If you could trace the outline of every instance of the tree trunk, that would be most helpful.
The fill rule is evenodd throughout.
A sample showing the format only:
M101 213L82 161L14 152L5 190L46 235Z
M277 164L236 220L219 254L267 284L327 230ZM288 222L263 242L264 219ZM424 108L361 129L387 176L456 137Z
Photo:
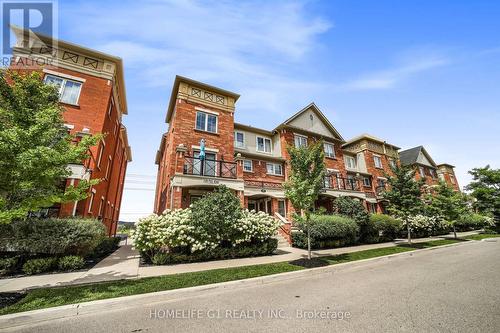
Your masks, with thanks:
M456 231L455 224L453 224L453 228L454 238L457 239L457 235Z
M312 257L311 252L311 245L310 232L310 228L309 221L308 217L306 217L307 235L307 242L308 254L308 258L310 261ZM304 218L305 212L304 214L304 210L301 210L301 217Z
M410 224L407 218L406 222L407 226L408 240L408 244L411 244L411 229Z

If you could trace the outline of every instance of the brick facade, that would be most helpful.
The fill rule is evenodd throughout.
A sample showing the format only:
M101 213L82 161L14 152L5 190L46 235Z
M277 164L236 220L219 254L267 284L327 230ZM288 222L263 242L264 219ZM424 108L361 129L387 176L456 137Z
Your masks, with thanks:
M30 49L20 46L14 48L14 55L20 59L39 58L58 60L57 66L44 66L36 68L19 67L19 63L11 65L11 70L22 72L29 72L35 70L41 72L43 77L48 75L82 84L76 101L71 104L60 102L64 109L63 118L69 133L78 137L89 135L104 134L103 139L95 146L90 148L90 158L82 163L81 167L85 172L85 176L79 175L72 175L66 181L66 185L76 185L82 178L91 179L100 179L99 183L90 189L88 198L74 203L66 203L53 207L51 211L61 217L68 216L74 216L93 217L101 219L106 227L108 235L115 235L120 209L127 164L132 159L126 130L122 123L122 116L127 113L126 100L124 92L123 69L121 59L58 40L58 49L52 54L39 54L34 46ZM69 53L73 54L72 58L64 57ZM87 60L92 59L93 63Z
M333 145L334 156L325 157L325 163L329 175L341 178L334 182L343 182L349 181L359 185L351 187L335 184L322 192L316 206L331 211L333 200L339 196L350 196L363 202L366 208L374 212L384 212L386 204L381 196L380 185L384 188L388 176L392 175L391 162L399 165L398 152L399 148L380 139L367 135L363 135L347 142L338 133L315 105L311 104L271 131L256 128L234 122L234 104L239 96L230 92L182 77L177 76L175 80L167 115L168 131L163 136L156 158L158 166L155 212L159 213L166 209L187 207L193 199L222 184L232 188L240 199L244 207L264 211L272 215L278 212L290 221L294 209L285 197L282 184L287 180L290 170L289 157L287 147L295 144L295 136L300 136L310 144L321 139L325 142ZM198 169L193 173L192 161L193 151L199 148L201 139L205 140L206 153L213 153L218 163L237 163L231 179L212 174L206 175ZM217 116L217 134L196 129L197 112L206 112ZM204 96L218 96L229 104L217 106L210 97L204 102ZM344 155L352 156L355 160L355 167L347 168ZM269 169L279 175L268 173L267 163L276 164ZM285 223L282 232L287 235L286 230L291 226ZM375 158L380 159L380 165L375 165ZM244 164L248 169L251 160L251 170L244 170ZM363 184L365 178L370 182ZM239 136L237 140L235 130Z

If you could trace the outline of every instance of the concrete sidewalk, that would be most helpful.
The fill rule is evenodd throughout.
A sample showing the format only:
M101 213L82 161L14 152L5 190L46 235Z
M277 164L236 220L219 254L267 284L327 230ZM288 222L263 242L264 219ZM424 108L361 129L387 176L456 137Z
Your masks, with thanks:
M30 276L16 278L0 279L0 292L8 292L45 287L63 286L126 279L130 279L165 275L243 266L289 261L307 257L307 251L290 247L279 248L276 255L258 257L235 259L163 266L157 266L139 267L139 253L130 245L123 245L116 251L88 271ZM333 255L373 249L389 247L406 243L406 240L397 240L393 242L380 243L313 251L313 256ZM415 243L430 241L454 236L451 234L437 237L414 239ZM458 237L464 237L478 232L465 232L458 233Z

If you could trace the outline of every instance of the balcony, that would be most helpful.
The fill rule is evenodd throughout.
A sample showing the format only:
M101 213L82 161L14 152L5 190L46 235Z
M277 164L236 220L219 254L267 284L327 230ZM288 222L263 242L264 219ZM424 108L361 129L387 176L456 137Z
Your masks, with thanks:
M350 178L340 177L336 175L327 175L324 179L323 189L336 190L361 191L361 181L354 178Z
M190 175L196 175L200 176L222 178L233 179L237 179L237 163L220 160L216 160L206 159L201 160L199 157L195 157L185 156L184 159L183 174Z

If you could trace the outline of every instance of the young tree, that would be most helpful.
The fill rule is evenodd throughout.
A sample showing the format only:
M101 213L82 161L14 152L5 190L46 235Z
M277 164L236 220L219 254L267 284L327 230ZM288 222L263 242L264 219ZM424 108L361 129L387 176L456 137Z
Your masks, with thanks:
M308 258L311 259L310 225L310 215L324 182L325 172L324 155L323 142L319 141L314 144L307 147L298 147L288 146L287 150L290 156L291 173L287 181L284 185L285 193L286 197L290 200L295 209L299 210L301 216L304 220L307 228Z
M407 225L408 239L408 243L411 244L411 227L409 217L421 213L423 205L421 198L422 188L424 181L422 179L418 181L415 180L415 170L409 166L396 166L392 168L393 176L387 175L388 181L389 189L382 194L384 198L389 201L388 210L394 215L402 220Z
M473 180L466 188L467 190L472 191L471 195L477 200L474 204L475 208L481 213L488 215L493 214L496 224L500 225L500 169L493 169L488 165L483 168L475 168L468 173L473 176Z
M455 191L442 180L438 186L438 187L434 189L434 193L428 195L428 200L429 204L428 207L429 211L433 213L433 215L438 215L446 219L452 225L455 239L457 237L455 224L460 217L468 211L466 196L459 192Z
M95 145L100 136L85 137L77 144L72 143L73 137L69 136L64 126L62 115L64 109L58 104L58 94L55 87L44 84L40 73L21 74L4 70L0 72L0 223L7 223L12 220L25 218L29 212L53 205L54 203L80 200L86 197L91 182L82 181L76 186L71 186L65 190L61 184L62 180L70 175L67 164L81 162L89 157L89 147Z

